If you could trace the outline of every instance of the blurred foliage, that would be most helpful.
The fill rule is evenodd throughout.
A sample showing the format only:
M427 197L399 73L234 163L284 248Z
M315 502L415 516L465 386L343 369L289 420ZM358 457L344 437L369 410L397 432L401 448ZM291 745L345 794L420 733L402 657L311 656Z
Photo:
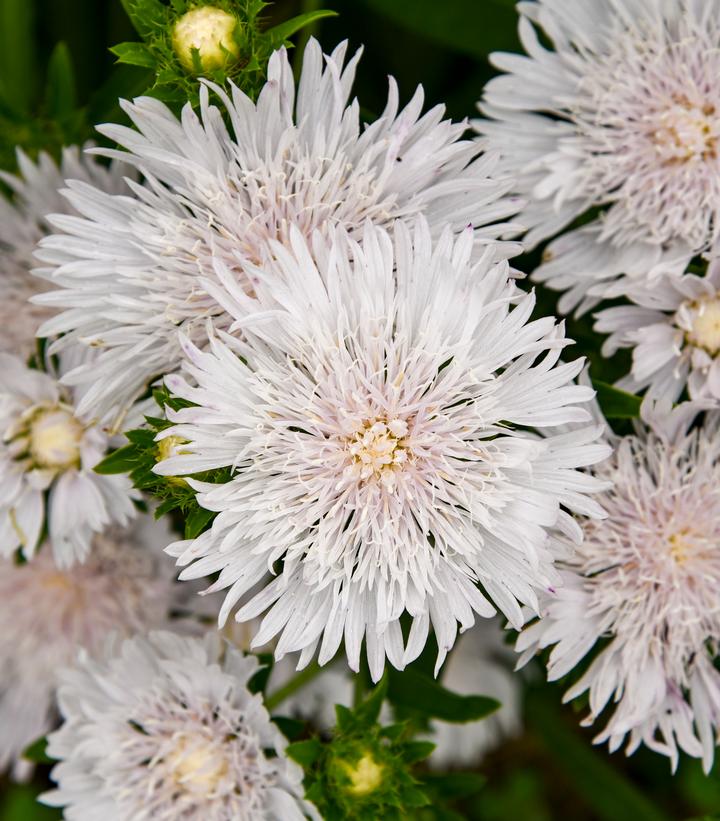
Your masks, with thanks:
M414 810L406 818L482 821L610 821L649 821L720 818L720 768L705 776L698 761L682 760L677 774L671 778L668 760L642 749L630 758L592 746L593 731L580 729L578 708L561 705L562 687L540 684L544 672L534 664L535 683L526 694L524 734L489 754L475 773L458 773L438 779L420 768L416 776L430 800L452 801L453 810L437 812L434 807ZM0 0L0 168L13 168L15 144L34 154L42 148L57 153L62 144L93 138L93 123L122 119L117 97L131 98L155 84L156 64L141 66L117 65L109 46L139 39L119 0ZM263 31L294 17L324 9L337 11L338 18L315 19L300 39L318 33L326 51L348 37L352 47L366 46L354 90L368 113L384 108L388 73L397 77L402 97L407 100L418 83L423 83L428 106L442 101L453 118L472 117L484 83L494 74L487 56L491 51L518 49L513 0L281 0L261 10ZM567 320L568 334L578 343L572 351L589 357L592 378L602 383L599 399L620 421L636 413L636 401L606 388L627 370L626 351L609 362L600 358L590 316ZM0 781L0 821L47 821L61 817L59 812L36 804L33 797L50 786L47 766L39 764L32 785L13 785ZM438 696L426 680L418 692L404 693L391 678L390 692L406 720L418 720L419 712L411 702ZM538 287L538 314L554 312L556 295ZM515 262L520 271L530 272L538 261L536 255L528 255ZM421 658L417 675L432 676Z

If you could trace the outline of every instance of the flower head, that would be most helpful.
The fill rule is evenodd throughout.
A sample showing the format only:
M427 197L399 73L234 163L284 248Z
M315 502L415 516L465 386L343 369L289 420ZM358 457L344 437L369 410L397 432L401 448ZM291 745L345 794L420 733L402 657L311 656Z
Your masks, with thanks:
M687 402L668 416L645 405L647 423L635 434L617 439L613 457L592 469L594 474L614 484L600 499L609 517L599 526L587 522L583 543L565 565L562 586L544 599L541 620L525 629L516 647L531 656L537 649L554 645L549 658L548 677L555 680L568 674L587 656L591 665L565 695L568 700L588 691L590 712L584 724L592 724L612 700L615 704L606 725L595 741L608 741L613 751L629 736L628 755L642 744L670 757L676 767L679 747L691 756L702 757L706 771L711 766L720 718L720 673L714 666L720 638L720 605L717 594L720 577L720 416L713 412L702 427L686 430L697 408Z
M138 520L130 530L114 527L94 536L90 557L86 563L68 570L56 567L49 543L45 544L32 561L18 565L7 559L0 560L0 621L7 627L0 632L0 753L0 772L14 763L16 775L22 776L30 765L20 760L21 753L29 744L53 728L56 715L55 697L59 670L73 662L79 647L98 652L110 634L126 635L167 624L171 609L179 603L178 586L174 584L172 563L163 560L161 549L169 538L168 530L148 517Z
M528 321L535 302L509 279L507 263L493 263L494 248L474 263L472 231L455 240L449 228L434 245L427 224L420 219L412 231L401 223L393 227L395 237L368 224L360 245L340 231L329 244L316 234L313 256L298 230L291 234L292 253L276 243L277 269L253 269L259 311L247 319L246 295L229 270L217 269L225 290L212 288L214 295L237 320L235 336L221 333L204 353L185 339L187 381L179 375L166 377L170 390L196 405L169 415L177 424L160 434L184 438L183 452L156 465L159 474L184 475L225 466L236 471L229 483L214 485L190 481L202 506L219 513L210 530L193 540L169 546L190 578L221 572L214 589L229 588L220 621L243 599L237 620L249 620L268 609L254 647L280 634L276 655L302 650L301 665L318 649L321 664L334 657L344 635L349 664L357 670L363 635L374 679L381 675L386 655L399 668L422 650L432 621L440 648L439 665L461 629L494 612L490 599L518 626L523 622L518 601L534 605L535 591L554 580L552 527L576 526L561 506L596 516L602 512L587 496L596 483L575 469L605 456L607 447L593 443L599 431L594 426L569 435L553 435L552 426L590 418L580 406L593 392L571 383L582 363L557 364L566 340L552 318ZM405 610L415 621L405 648L399 620ZM270 570L277 578L252 593Z
M73 383L92 384L80 409L101 414L138 396L150 379L175 371L181 360L177 329L199 344L205 337L205 320L211 316L220 329L228 326L231 320L206 288L205 279L217 283L215 264L219 259L250 294L254 287L245 260L257 264L269 258L272 239L287 242L291 228L308 236L338 226L356 234L366 219L388 226L397 218L424 213L436 234L447 222L457 230L473 225L479 246L508 231L509 225L497 223L518 209L516 201L503 197L510 184L493 179L495 159L480 156L476 142L461 139L465 126L444 120L441 106L421 116L422 90L399 113L397 87L392 79L386 111L362 131L357 101L347 105L359 52L343 69L346 43L324 58L316 41L309 42L297 91L284 48L270 58L267 82L255 104L234 86L230 97L219 87L202 88L199 117L188 104L180 121L157 99L142 98L123 106L138 130L109 124L100 130L128 151L111 153L138 167L147 178L147 186L134 188L133 197L109 196L87 185L71 184L68 198L85 218L60 225L64 233L46 239L39 254L49 266L43 274L62 290L38 298L45 304L68 309L43 327L43 334L67 333L58 346L80 341L102 352L93 367L83 366L66 378ZM515 243L493 246L506 257L519 249ZM209 103L209 88L222 100L224 112ZM224 113L233 125L230 133L225 126Z
M19 150L17 155L19 174L15 175L0 171L0 180L11 190L11 200L0 195L0 352L12 353L26 360L36 349L36 333L42 322L52 316L52 310L29 302L31 296L47 290L48 284L30 273L37 263L33 258L33 252L38 241L52 231L47 215L53 212L67 214L74 210L59 192L66 178L82 180L108 192L120 192L124 185L117 163L107 168L75 146L64 149L59 166L48 154L41 153L36 163Z
M648 388L648 397L676 400L687 386L691 399L720 401L720 260L714 258L704 278L690 273L679 276L664 275L647 282L617 284L632 303L605 309L597 314L596 331L610 333L602 352L608 356L622 348L632 348L633 358L631 374L619 382L620 386L635 392Z
M567 4L556 0L520 4L520 35L528 56L495 54L495 65L509 73L488 83L482 108L488 119L475 122L487 146L504 151L503 169L518 176L518 191L530 200L519 219L531 228L528 239L530 246L557 233L594 206L602 214L552 243L535 278L556 289L570 291L560 303L563 310L592 305L602 293L602 285L623 273L641 277L658 266L675 269L710 245L720 230L720 87L712 80L720 70L720 29L713 4L681 0L669 3L641 0L620 9L613 0L581 4L568 13ZM541 28L554 45L553 51L542 46L533 25Z
M112 523L124 524L135 514L133 499L136 495L126 477L98 475L92 470L107 452L111 438L107 429L92 419L77 412L77 393L63 387L53 375L28 368L9 354L0 354L0 517L0 555L9 557L20 547L28 560L33 557L46 519L52 549L57 566L65 567L87 558L93 535ZM75 362L80 351L65 354L64 362Z
M64 807L67 821L84 821L100 812L107 821L178 821L202 818L211 821L267 819L271 821L297 821L316 816L312 807L302 800L302 769L284 756L285 740L270 719L259 695L252 695L246 685L258 666L254 657L245 657L230 647L222 649L215 635L203 642L162 631L124 641L113 656L98 661L82 656L77 668L65 671L58 696L65 724L49 738L48 753L61 761L51 773L59 788L43 797L47 804Z

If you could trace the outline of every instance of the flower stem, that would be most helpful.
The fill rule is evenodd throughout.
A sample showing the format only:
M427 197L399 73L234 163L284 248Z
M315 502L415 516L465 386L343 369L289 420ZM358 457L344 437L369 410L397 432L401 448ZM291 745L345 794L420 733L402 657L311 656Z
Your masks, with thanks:
M269 696L265 700L265 707L271 711L317 676L321 672L323 668L314 661L304 669L299 672L283 686Z

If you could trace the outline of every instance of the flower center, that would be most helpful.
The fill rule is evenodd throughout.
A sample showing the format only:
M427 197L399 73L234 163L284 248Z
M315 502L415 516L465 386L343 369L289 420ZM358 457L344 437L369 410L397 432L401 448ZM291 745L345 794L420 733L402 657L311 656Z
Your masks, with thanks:
M690 329L686 331L686 339L690 344L703 349L713 356L717 355L720 351L720 298L716 297L693 303L688 307L688 317L690 325Z
M186 790L207 797L215 793L220 783L229 773L229 764L221 746L206 738L184 734L179 738L177 748L172 754L165 759L171 770L174 780Z
M677 565L682 566L693 560L708 561L711 555L715 555L715 548L714 543L688 527L670 535L668 541L671 557Z
M720 134L720 121L714 105L707 103L701 106L692 104L687 98L677 102L659 115L658 127L652 136L660 160L664 163L670 163L709 160L717 158L717 145Z
M348 441L347 447L351 461L344 471L345 478L364 481L374 480L379 481L390 490L394 489L397 479L397 473L408 460L408 448L405 438L408 431L408 424L403 420L394 418L390 420L379 419L367 421Z
M30 415L27 425L28 448L33 464L37 467L56 470L64 470L80 465L80 445L84 431L83 427L70 409L61 405L39 408Z
M365 753L354 766L347 764L343 765L351 783L348 787L348 792L355 796L366 796L378 789L382 782L383 778L383 767L377 763L369 753Z

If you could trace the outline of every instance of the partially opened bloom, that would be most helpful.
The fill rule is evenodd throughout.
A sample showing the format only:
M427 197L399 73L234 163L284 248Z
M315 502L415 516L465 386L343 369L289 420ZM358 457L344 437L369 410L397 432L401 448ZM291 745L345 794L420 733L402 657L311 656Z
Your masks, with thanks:
M67 196L84 218L55 220L62 233L45 240L39 255L49 265L42 275L61 289L41 298L43 304L67 310L43 326L44 335L68 332L58 346L80 341L102 352L92 367L84 365L66 378L69 383L90 385L80 410L92 409L100 415L137 397L150 380L176 370L181 360L177 329L199 344L205 337L205 319L213 316L218 327L226 327L230 320L202 282L204 277L216 282L214 262L220 259L246 291L254 288L244 260L259 263L269 255L269 239L285 242L292 227L306 235L338 226L355 233L367 218L387 226L397 218L424 213L435 233L448 222L457 230L473 225L479 245L507 232L509 226L498 222L517 210L517 201L503 197L510 185L494 178L495 159L480 156L476 142L461 139L466 125L443 120L442 105L422 115L423 94L420 88L407 107L399 112L397 87L391 79L387 108L371 125L361 129L358 101L348 102L359 51L343 69L346 43L325 58L314 39L307 47L297 90L284 48L270 58L267 82L255 105L234 86L230 98L222 88L205 85L200 92L200 115L188 104L179 120L157 99L143 98L123 105L137 130L117 125L102 126L102 133L128 150L107 152L136 166L146 176L147 186L134 186L132 197L110 196L92 186L72 183ZM519 250L515 243L495 246L499 255L509 256ZM210 90L221 100L222 108L209 104Z
M557 362L567 341L552 317L529 322L535 299L509 280L507 262L495 263L493 247L474 263L472 229L455 239L449 229L433 244L429 226L421 219L412 230L399 222L392 235L368 224L360 245L340 231L329 244L316 234L313 255L299 232L291 232L292 252L276 243L276 269L253 269L259 310L247 318L246 295L229 270L216 268L223 283L212 292L236 320L236 336L220 333L205 353L185 339L187 380L176 374L165 379L172 392L196 405L169 415L177 424L160 434L184 439L182 451L157 465L156 472L173 476L229 466L235 472L229 483L214 485L190 481L202 506L219 513L209 532L167 548L186 568L183 579L220 573L214 589L229 588L219 622L240 602L237 619L243 622L269 610L254 641L257 647L279 634L276 655L302 650L301 666L318 650L321 664L334 656L344 636L349 665L357 670L363 636L373 677L380 677L386 656L398 668L421 652L432 622L440 649L439 665L456 638L458 621L463 630L473 625L474 614L493 615L493 601L517 627L523 622L518 601L534 606L537 592L555 581L553 527L580 529L560 505L583 514L602 515L588 495L598 483L576 469L606 456L607 446L595 444L598 427L555 436L553 426L590 418L580 404L592 397L592 390L572 383L582 364ZM407 610L414 620L405 648L399 617ZM254 591L271 570L275 578Z
M518 219L530 228L526 241L531 246L564 230L592 208L600 211L550 244L535 279L567 293L560 301L561 310L584 309L597 302L604 285L623 273L639 278L658 271L680 272L689 259L708 248L720 229L720 85L715 80L720 70L720 30L715 3L698 0L634 0L621 6L613 0L543 0L520 3L520 36L528 56L495 54L493 63L508 73L489 82L481 109L487 118L475 122L486 146L503 152L502 169L518 176L517 191L529 200ZM541 44L536 28L554 45L551 50Z
M648 388L648 397L677 399L686 387L692 399L720 400L720 261L713 259L704 278L694 274L659 276L652 283L638 282L624 288L626 297L632 304L608 308L598 313L594 330L610 334L603 347L603 353L609 357L621 348L632 348L632 372L618 384L634 392Z
M94 660L83 654L76 669L65 670L59 696L64 725L49 737L48 755L61 760L51 773L59 788L43 797L44 802L63 807L67 821L261 821L297 821L318 815L303 798L302 769L284 756L285 739L271 721L259 695L252 695L246 685L257 669L257 659L244 656L231 647L222 648L215 635L204 642L167 632L155 632L124 641L110 657Z
M646 405L647 426L640 426L636 434L617 439L613 457L592 469L596 476L612 481L614 487L600 497L609 517L599 527L594 521L586 524L584 542L564 565L562 586L544 599L541 619L523 631L516 646L530 657L537 649L552 646L548 666L548 679L555 680L570 674L584 659L591 663L564 696L567 701L588 692L589 714L583 723L590 725L607 709L608 719L596 742L608 741L612 751L627 741L628 755L642 744L670 757L675 769L680 750L702 759L706 772L711 768L720 720L720 673L715 666L720 638L720 478L720 418L714 411L701 427L688 431L688 423L698 410L688 402L667 415Z
M181 604L184 587L174 583L173 565L161 552L169 537L169 530L146 515L129 529L111 528L94 537L91 555L86 563L68 570L56 567L49 544L44 545L32 562L18 565L7 559L0 559L0 692L0 772L13 765L16 776L26 775L30 765L19 758L24 749L55 726L57 720L56 693L59 670L74 661L78 648L83 647L92 652L99 651L110 633L124 636L169 624L171 610Z
M88 416L79 414L76 406L79 392L63 387L53 375L26 367L21 361L7 354L0 354L0 533L0 556L10 556L20 547L27 559L33 558L43 527L46 523L56 563L62 567L84 561L89 554L92 536L112 523L124 524L135 512L133 498L137 495L126 476L102 476L92 470L106 453L110 442L109 430ZM65 354L63 362L75 362L79 351Z
M106 167L90 155L81 153L78 146L64 148L59 166L49 155L41 153L36 163L18 150L18 175L0 171L0 180L10 189L11 198L0 196L0 351L14 354L25 360L36 350L36 333L42 322L52 315L52 310L30 302L30 297L47 289L49 284L29 273L38 263L33 258L36 242L53 231L46 216L52 212L67 213L74 209L59 192L67 178L81 180L107 192L118 193L124 186L118 163Z

